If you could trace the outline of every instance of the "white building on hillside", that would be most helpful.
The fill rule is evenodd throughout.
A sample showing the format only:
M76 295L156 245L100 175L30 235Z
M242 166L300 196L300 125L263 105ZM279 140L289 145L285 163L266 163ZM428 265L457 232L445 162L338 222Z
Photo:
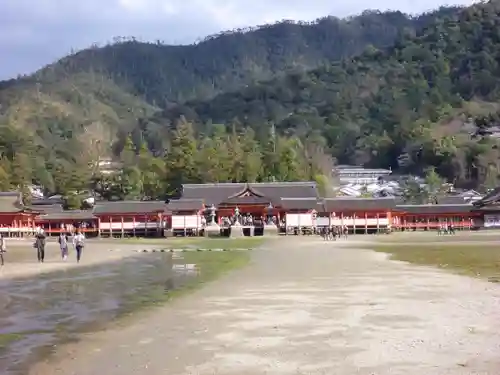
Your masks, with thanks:
M393 172L389 169L368 169L360 166L340 165L334 168L333 171L334 176L337 176L341 184L361 184L366 185L376 183L381 179L383 179L391 174Z
M105 175L107 175L119 172L122 168L122 164L120 162L116 162L111 159L105 158L107 159L100 159L97 164L97 168L99 172Z

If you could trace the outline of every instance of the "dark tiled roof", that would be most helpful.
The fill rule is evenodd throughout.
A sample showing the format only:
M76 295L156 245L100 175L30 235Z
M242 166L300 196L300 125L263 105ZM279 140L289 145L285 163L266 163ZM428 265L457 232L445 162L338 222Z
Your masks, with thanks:
M167 212L190 211L197 211L202 210L205 208L203 200L199 199L182 199L177 200L172 200L167 204L166 208Z
M18 192L0 192L0 212L6 213L15 212L21 212L24 208L22 201L22 195Z
M269 205L270 202L271 204L271 199L266 197L258 196L247 196L239 197L235 196L237 197L231 197L226 199L218 205L225 205L223 204L234 205L254 204Z
M444 196L446 197L441 197L437 199L438 204L444 204L448 205L457 204L463 204L467 203L463 196Z
M166 208L166 203L163 201L117 201L103 202L103 201L96 204L93 210L93 215L114 214L123 214L127 213L134 214L146 214L158 212L164 212Z
M320 201L316 198L282 198L280 203L281 207L287 210L315 210L321 212L323 211L323 206L322 201Z
M35 205L27 206L27 209L39 212L42 214L55 213L59 212L63 212L63 206L60 204L54 204L52 205Z
M217 206L222 201L238 193L244 189L246 185L243 183L215 183L213 184L189 184L183 185L182 198L180 199L204 199L206 204L209 206L213 204Z
M17 197L22 195L17 191L7 191L5 192L0 192L0 197Z
M477 206L473 204L473 208L475 211L482 212L500 212L500 206L499 204L495 204L483 206Z
M477 206L481 207L486 205L490 205L500 201L500 187L497 187L490 192L481 199L473 203L476 207Z
M64 200L63 199L59 197L54 197L56 198L46 198L32 199L31 201L31 205L34 206L52 205L59 204L64 204Z
M317 187L315 182L270 182L268 183L223 183L201 184L187 184L183 186L182 198L191 199L204 199L207 205L218 205L229 197L233 197L243 193L248 189L267 198L270 198L272 202L279 201L281 197L302 198L318 197Z
M389 210L394 208L396 201L393 197L381 198L324 198L324 207L327 212L339 212L362 211Z
M449 214L458 213L456 214L471 212L474 207L472 204L427 204L425 205L397 205L395 211L397 211L414 214L440 214L449 213Z
M270 198L274 200L278 200L281 198L319 198L316 182L289 182L281 183L275 182L277 183L255 183L249 185L256 189L265 196Z
M41 215L36 219L39 221L46 221L51 220L49 221L68 220L89 220L97 218L93 214L91 210L77 210L73 211L53 212L47 214Z

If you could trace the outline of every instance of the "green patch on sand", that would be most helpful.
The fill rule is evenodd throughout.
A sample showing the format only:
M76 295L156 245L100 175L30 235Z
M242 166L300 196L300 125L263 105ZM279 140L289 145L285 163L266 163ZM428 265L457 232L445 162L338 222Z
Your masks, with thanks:
M8 333L4 334L0 334L0 350L7 348L9 345L17 341L21 340L24 336L23 334L19 333Z
M239 251L226 251L224 252L191 252L183 253L184 259L186 263L196 264L199 271L198 275L182 287L171 292L170 293L170 298L177 296L196 289L204 285L205 283L213 281L229 272L243 267L248 264L251 255L249 252Z
M495 242L500 245L500 231L470 231L467 230L463 231L457 231L455 235L438 235L436 231L418 232L397 232L390 235L377 237L377 241L385 243L408 243L412 242L417 243L442 243L446 244L451 242L456 243L460 242L469 246L473 245L472 242Z
M260 246L264 243L264 237L244 237L235 239L227 238L210 238L206 239L202 238L187 239L179 240L181 247L191 248L208 249L223 249L227 250L244 249L252 249L256 248ZM174 241L168 242L169 248L175 248L176 243L175 245Z
M374 245L372 249L378 252L382 252L391 254L391 259L409 262L414 264L435 266L443 269L447 269L465 275L484 278L491 282L500 282L500 247L496 243L484 244L462 244L458 246L451 244L395 244Z
M197 252L186 252L182 253L183 263L196 265L196 269L191 272L191 276L185 278L184 282L180 285L173 287L166 285L156 285L152 286L145 292L131 296L125 305L123 311L124 315L129 315L134 311L153 306L160 305L173 299L198 289L207 283L213 281L229 272L243 267L249 263L251 253L246 251L225 251L221 252L203 251Z
M161 239L127 239L111 240L114 241L118 241L122 243L138 244L143 243L149 245L158 245L159 248L172 249L223 249L227 250L240 249L252 249L261 246L266 239L263 237L245 237L230 239L232 238L215 238L193 237L173 237L175 238Z

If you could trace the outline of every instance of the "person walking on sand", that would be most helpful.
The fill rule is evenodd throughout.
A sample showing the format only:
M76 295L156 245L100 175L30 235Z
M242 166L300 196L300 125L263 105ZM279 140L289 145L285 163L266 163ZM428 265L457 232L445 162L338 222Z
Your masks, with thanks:
M68 256L68 235L65 233L61 232L58 239L58 242L60 246L61 254L63 261L66 261Z
M37 232L35 238L35 242L34 246L37 250L37 256L39 264L44 262L45 254L46 236L44 230L40 228Z
M5 238L2 233L1 235L0 233L0 266L3 266L4 264L4 258L3 254L7 251L6 248L6 243Z
M85 237L81 231L77 229L76 233L73 238L73 243L76 251L77 259L77 263L79 263L81 258L82 252L84 247Z

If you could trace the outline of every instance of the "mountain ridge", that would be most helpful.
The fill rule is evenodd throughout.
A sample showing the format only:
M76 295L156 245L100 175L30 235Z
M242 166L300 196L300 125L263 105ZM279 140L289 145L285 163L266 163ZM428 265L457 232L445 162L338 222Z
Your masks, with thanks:
M42 163L50 176L35 176L33 180L50 179L62 171L81 168L100 157L112 154L134 160L133 153L144 156L147 147L155 157L166 157L178 147L189 153L200 153L219 162L204 169L221 168L221 173L198 175L191 163L197 158L192 155L188 159L190 181L227 180L233 174L244 178L309 178L330 163L333 155L339 162L398 168L408 172L422 174L428 166L435 166L441 175L465 185L496 182L500 165L494 164L496 144L488 139L472 140L465 134L442 131L459 116L473 115L469 108L478 108L477 116L499 109L494 102L498 98L496 56L497 35L498 11L496 2L465 8L445 8L413 18L398 12L367 12L347 20L327 18L310 25L283 23L245 33L238 32L220 36L191 47L172 47L129 41L96 49L81 51L28 77L0 84L0 129L10 141L16 132L18 144L34 147L39 159L32 166ZM250 153L256 165L265 165L265 171L249 170L242 175L236 166L230 167L212 153L218 149ZM278 164L271 152L277 145L282 159L296 166L291 169ZM170 160L177 184L185 180L180 169ZM137 182L141 173L131 161L129 171ZM16 150L5 154L6 164L14 162ZM268 144L274 141L275 128L279 137L274 146ZM181 133L185 143L175 143ZM172 58L172 48L180 53ZM398 164L400 159L407 160L404 166ZM299 172L299 165L308 173Z
M153 62L145 65L153 76L147 83L156 83L158 76L166 69L182 75L183 70L192 70L210 78L217 84L217 74L244 73L255 68L252 64L257 61L257 67L268 72L250 74L247 80L238 80L238 77L222 77L222 84L215 93L236 89L254 80L266 79L285 68L306 70L321 65L326 62L358 54L369 44L379 47L392 44L396 36L405 28L419 29L426 26L436 15L454 13L459 7L443 7L433 12L415 16L410 16L398 11L385 12L373 11L366 11L357 16L341 19L329 16L310 23L292 22L281 22L247 30L223 32L206 38L200 43L176 46L128 40L95 48L88 48L65 57L25 78L41 83L69 74L84 72L109 75L118 81L125 80L131 65L141 64L141 59L149 59ZM172 101L183 101L194 97L188 94L195 84L179 97L175 91L167 98ZM133 85L138 95L152 96L137 89L137 81ZM175 86L175 78L172 83L167 80L165 86ZM196 98L208 98L202 92ZM124 59L133 64L122 65ZM227 60L232 60L233 65L227 66ZM147 73L141 79L147 79ZM186 79L181 81L185 85Z
M348 19L324 18L310 24L292 23L280 23L245 32L228 32L191 46L166 46L128 41L99 48L82 50L21 79L0 82L0 124L11 126L26 133L26 137L35 137L35 143L43 147L59 146L76 136L81 138L87 123L101 123L101 131L96 134L106 138L101 141L109 143L118 132L127 132L136 125L137 120L160 108L165 108L189 98L209 98L216 94L238 89L253 82L267 79L275 75L284 75L287 68L294 67L295 71L302 71L340 57L350 56L364 49L368 44L390 45L399 33L410 26L423 27L439 14L455 13L456 8L442 8L435 13L412 17L399 12L366 12Z
M393 46L377 49L372 47L357 56L307 71L280 77L235 91L220 94L209 100L194 100L164 111L162 117L169 121L180 112L190 115L188 120L200 123L211 122L226 123L236 120L246 126L258 129L272 122L279 131L305 138L314 133L320 133L333 150L333 156L341 163L398 168L402 159L410 160L402 171L420 174L429 166L435 166L442 176L465 185L496 184L499 176L498 141L484 138L476 139L463 130L467 117L489 115L500 97L500 70L498 66L500 37L500 2L490 2L463 9L451 16L441 17L414 35L407 33L396 40ZM454 133L447 130L447 124L455 123L459 117L464 120ZM470 111L475 107L481 107L480 111Z

